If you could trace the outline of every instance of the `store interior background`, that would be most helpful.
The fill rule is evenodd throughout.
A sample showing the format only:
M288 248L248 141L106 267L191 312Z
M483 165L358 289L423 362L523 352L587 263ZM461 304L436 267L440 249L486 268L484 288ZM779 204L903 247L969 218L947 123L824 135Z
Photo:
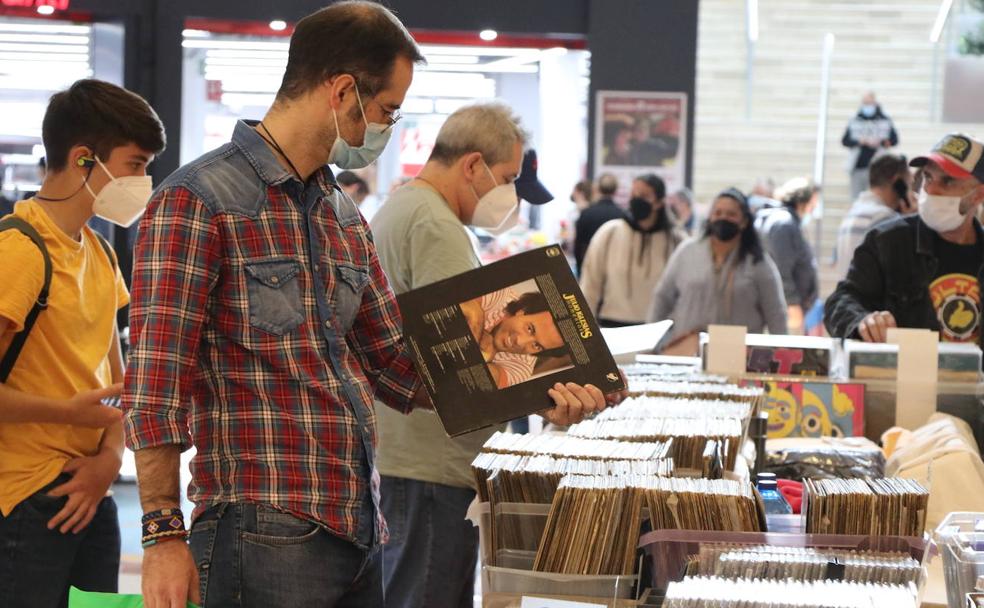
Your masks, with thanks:
M812 175L822 168L823 204L808 229L821 267L823 296L832 290L831 256L840 219L849 206L847 152L839 143L847 120L856 113L862 94L872 89L900 132L900 152L910 156L927 150L943 133L960 130L984 136L984 58L959 54L961 35L979 29L984 17L968 0L943 0L951 7L944 23L939 0L700 0L511 0L463 5L439 0L392 0L388 2L420 40L430 63L418 71L391 145L368 174L376 200L368 203L369 212L395 181L422 163L444 116L466 102L497 97L514 107L530 131L540 159L540 178L557 198L541 210L540 226L547 243L557 239L572 207L567 197L576 181L593 175L595 93L602 90L684 92L688 97L686 179L702 208L727 185L749 190L757 178L769 176L779 183L797 175ZM78 78L95 77L124 85L148 98L166 124L169 148L151 167L157 183L181 164L227 140L237 117L260 118L280 83L291 23L325 3L299 0L119 1L101 0L0 0L0 159L7 197L37 189L41 118L49 96ZM821 63L825 37L834 35L826 123L821 115ZM132 231L117 231L113 238L124 272L128 269ZM122 523L137 521L138 504L121 510ZM139 543L131 542L123 551L139 560ZM499 32L496 41L482 40L483 29Z

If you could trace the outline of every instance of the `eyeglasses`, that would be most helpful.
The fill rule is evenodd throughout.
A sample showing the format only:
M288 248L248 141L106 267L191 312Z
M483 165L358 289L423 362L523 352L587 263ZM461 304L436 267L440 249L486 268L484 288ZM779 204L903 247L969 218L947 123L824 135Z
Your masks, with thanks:
M374 99L370 100L377 105L382 111L384 115L384 120L386 120L387 130L392 127L403 118L403 116L399 108L392 111L388 110L379 102Z

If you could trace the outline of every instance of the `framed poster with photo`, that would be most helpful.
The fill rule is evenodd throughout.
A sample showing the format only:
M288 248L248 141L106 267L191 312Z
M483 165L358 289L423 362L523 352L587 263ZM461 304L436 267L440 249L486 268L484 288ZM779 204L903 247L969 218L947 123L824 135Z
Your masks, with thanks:
M553 406L546 390L557 383L593 384L607 394L624 389L624 381L559 246L554 245L530 251L398 296L408 349L447 433L453 436L537 412Z
M628 188L634 178L645 173L655 173L665 181L668 193L685 186L687 155L688 95L682 92L608 91L598 91L596 100L594 162L595 174L610 173L616 175L621 186L619 196L627 200Z

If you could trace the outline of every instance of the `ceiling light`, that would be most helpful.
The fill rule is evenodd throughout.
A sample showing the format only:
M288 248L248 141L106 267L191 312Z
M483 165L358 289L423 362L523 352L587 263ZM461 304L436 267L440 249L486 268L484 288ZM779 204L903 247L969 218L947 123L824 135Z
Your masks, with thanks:
M50 15L54 14L55 10L53 6L46 5L42 5L37 7L37 12L42 15Z
M498 34L495 30L489 29L485 29L480 32L479 36L482 40L487 41L492 41L497 40Z
M274 20L269 23L270 29L276 31L284 31L287 27L287 23L282 20Z

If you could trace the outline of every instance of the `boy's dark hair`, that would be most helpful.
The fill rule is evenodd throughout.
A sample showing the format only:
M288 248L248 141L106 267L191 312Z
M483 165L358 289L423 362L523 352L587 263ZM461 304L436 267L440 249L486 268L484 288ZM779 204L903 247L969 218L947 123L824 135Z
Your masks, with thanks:
M889 186L893 184L900 175L908 172L909 170L905 155L893 154L884 154L873 161L869 168L869 178L870 186L874 187Z
M545 297L539 292L526 292L506 305L505 310L509 316L514 316L521 311L525 314L535 314L545 312L550 312L550 307ZM533 355L539 358L558 357L568 355L566 345L552 349L547 349Z
M94 79L83 79L51 97L42 122L42 137L47 165L46 170L57 172L65 169L71 148L80 145L91 146L98 157L105 162L114 148L131 144L156 155L165 149L166 141L164 127L156 113L142 97L114 84Z
M424 58L414 39L391 11L374 2L350 0L336 3L309 15L298 22L291 37L287 65L277 98L289 100L298 98L336 75L349 74L355 78L361 96L372 97L386 87L396 58L402 56L414 63L423 63Z

